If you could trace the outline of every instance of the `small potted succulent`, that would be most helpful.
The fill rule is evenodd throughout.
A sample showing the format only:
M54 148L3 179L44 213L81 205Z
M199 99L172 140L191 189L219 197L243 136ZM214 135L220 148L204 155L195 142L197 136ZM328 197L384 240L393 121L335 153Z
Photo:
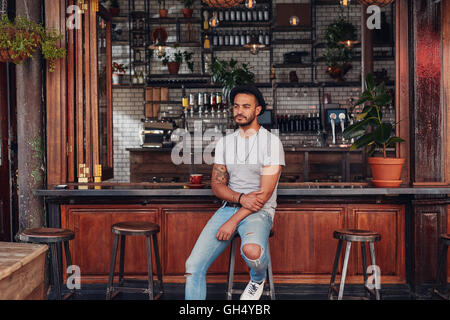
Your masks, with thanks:
M110 5L109 9L112 16L114 17L119 16L120 12L120 8L119 1L117 0L110 0Z
M121 79L120 81L121 76L125 74L127 68L123 65L125 64L120 64L116 62L113 62L112 69L112 84L115 85L120 85L121 81Z
M177 50L172 54L174 55L167 54L167 52L166 52L161 56L158 58L162 59L162 65L167 66L170 74L178 74L180 66L181 66L183 62L186 62L188 68L192 73L194 68L194 63L192 59L193 52L182 51L178 50L178 45L173 47Z
M168 10L165 7L165 0L158 0L159 8L159 14L160 18L167 18L168 14Z
M372 74L367 74L365 82L365 90L357 102L353 106L351 112L358 105L365 105L361 113L356 116L356 122L345 129L343 133L344 138L349 139L356 139L350 149L351 150L364 147L369 156L368 161L372 171L373 178L372 183L378 187L399 187L402 181L400 178L402 167L405 161L405 158L395 158L387 157L387 148L393 146L397 143L406 141L399 137L395 136L394 125L389 122L382 120L382 115L381 108L388 105L392 102L392 98L385 87L385 83L383 82L377 86L374 78ZM382 156L372 156L377 152L382 153Z
M56 47L58 42L63 36L56 31L51 29L47 29L40 24L38 24L24 17L19 16L12 23L6 14L0 17L0 62L12 62L18 65L27 58L31 58L34 52L40 49L44 58L48 61L48 68L49 72L54 72L56 60L65 57L66 53L65 49Z
M182 8L183 16L186 18L191 18L193 14L193 10L192 7L195 0L182 0L182 2L184 6L183 10Z

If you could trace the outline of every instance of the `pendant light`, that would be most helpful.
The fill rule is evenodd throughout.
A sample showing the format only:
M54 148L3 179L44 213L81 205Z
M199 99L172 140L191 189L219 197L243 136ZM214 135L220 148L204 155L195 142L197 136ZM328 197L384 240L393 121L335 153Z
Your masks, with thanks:
M256 3L256 1L254 0L246 0L245 3L246 8L251 9L253 9L255 7Z
M258 39L258 36L254 34L253 33L251 37L249 43L242 45L246 48L250 49L250 53L254 55L258 54L259 50L266 47L265 46L265 45L260 43Z
M209 25L213 28L217 27L218 26L220 21L219 20L217 16L215 10L212 15L212 16L209 21Z
M360 42L357 40L353 40L355 39L355 35L353 31L353 30L348 27L344 28L342 38L338 43L339 44L344 45L347 50L351 50L355 44L357 44ZM346 5L347 9L347 22L349 26L350 24L349 12L350 10L350 0L349 0ZM344 0L340 0L342 4ZM343 4L341 5L344 6Z

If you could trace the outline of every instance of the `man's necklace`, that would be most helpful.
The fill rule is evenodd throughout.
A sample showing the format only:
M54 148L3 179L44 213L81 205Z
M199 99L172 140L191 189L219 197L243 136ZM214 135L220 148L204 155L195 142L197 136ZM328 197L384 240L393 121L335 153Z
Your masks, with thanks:
M248 159L248 158L251 153L256 142L258 138L258 135L260 130L258 130L258 132L256 134L255 139L250 150L249 151L243 162L246 163ZM239 162L241 162L243 161L239 158L237 150L237 142L236 140L235 147L235 154Z

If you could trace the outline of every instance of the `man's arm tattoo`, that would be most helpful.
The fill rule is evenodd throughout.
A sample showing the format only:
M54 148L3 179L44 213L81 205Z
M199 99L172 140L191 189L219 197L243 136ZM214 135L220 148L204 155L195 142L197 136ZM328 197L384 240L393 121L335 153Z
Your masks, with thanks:
M213 182L216 183L218 183L227 184L229 179L229 175L228 173L225 165L214 165L214 169L213 167L214 173L214 178Z

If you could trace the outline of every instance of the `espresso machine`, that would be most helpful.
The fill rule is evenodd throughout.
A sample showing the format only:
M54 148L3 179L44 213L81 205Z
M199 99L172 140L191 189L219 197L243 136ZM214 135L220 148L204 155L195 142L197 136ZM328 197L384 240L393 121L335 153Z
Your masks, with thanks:
M173 143L171 140L171 135L174 129L174 122L167 120L162 120L152 119L146 118L148 119L141 119L142 124L142 128L140 131L141 147L148 148L169 148L173 147Z

